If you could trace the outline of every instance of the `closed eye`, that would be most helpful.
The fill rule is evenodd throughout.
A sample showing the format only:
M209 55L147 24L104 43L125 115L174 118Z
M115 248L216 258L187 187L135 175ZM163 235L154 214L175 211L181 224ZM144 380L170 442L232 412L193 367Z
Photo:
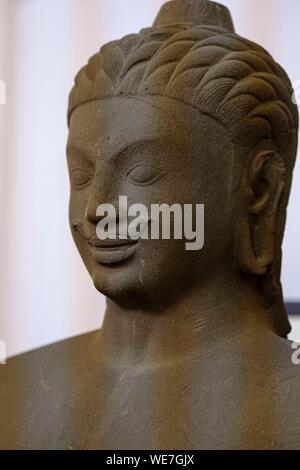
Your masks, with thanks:
M157 181L162 177L163 173L158 169L150 165L139 164L129 170L126 176L129 180L135 184L140 185L148 185L152 184Z
M93 174L89 171L77 168L77 169L72 170L70 176L72 188L79 190L83 189L87 186L88 186L93 177Z

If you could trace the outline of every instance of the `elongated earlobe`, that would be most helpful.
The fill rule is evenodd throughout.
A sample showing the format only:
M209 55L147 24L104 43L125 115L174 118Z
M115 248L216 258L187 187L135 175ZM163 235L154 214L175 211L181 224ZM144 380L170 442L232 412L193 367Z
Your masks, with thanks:
M264 151L257 154L257 156L253 159L249 173L244 179L242 184L245 197L246 204L241 210L240 219L237 230L238 261L240 270L245 273L261 276L266 274L276 255L275 242L275 237L279 205L284 192L284 183L285 169L281 158L276 152L270 151Z

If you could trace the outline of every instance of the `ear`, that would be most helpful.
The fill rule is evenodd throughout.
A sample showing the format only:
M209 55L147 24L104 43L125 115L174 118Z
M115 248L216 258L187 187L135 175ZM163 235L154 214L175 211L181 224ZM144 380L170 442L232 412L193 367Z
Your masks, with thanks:
M275 242L276 238L277 218L280 204L284 190L284 180L285 170L283 162L279 155L275 152L271 151L264 151L257 154L252 161L250 170L243 180L242 185L242 191L243 195L241 207L240 218L237 231L237 244L239 268L245 273L262 276L267 273L269 266L273 263L276 252Z

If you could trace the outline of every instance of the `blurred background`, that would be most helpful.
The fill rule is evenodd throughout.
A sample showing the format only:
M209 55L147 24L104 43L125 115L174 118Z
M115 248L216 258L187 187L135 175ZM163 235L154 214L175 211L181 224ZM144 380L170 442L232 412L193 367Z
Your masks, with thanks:
M6 341L8 357L72 336L96 329L101 326L105 304L104 298L96 292L73 244L68 225L68 193L69 187L65 155L67 135L66 113L68 96L76 73L99 48L102 44L150 25L164 0L0 0L0 79L6 84L6 104L0 104L0 264L0 340ZM224 0L220 2L230 8L238 33L263 45L287 71L293 81L298 81L298 94L300 100L300 65L299 54L300 32L299 24L300 12L300 0ZM300 223L299 215L300 201L300 159L296 167L284 244L283 281L286 301L294 304L289 311L296 314L300 298L300 245L299 241ZM300 340L300 316L291 316L293 328L291 338Z

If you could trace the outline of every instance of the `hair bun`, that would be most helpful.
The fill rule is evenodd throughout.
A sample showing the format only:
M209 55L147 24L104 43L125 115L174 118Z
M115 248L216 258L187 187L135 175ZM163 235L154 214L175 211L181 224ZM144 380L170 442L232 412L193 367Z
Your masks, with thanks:
M226 6L207 0L173 0L167 2L162 6L154 23L154 28L181 22L189 22L201 26L199 25L215 26L220 28L229 32L234 32L234 26L230 12Z

